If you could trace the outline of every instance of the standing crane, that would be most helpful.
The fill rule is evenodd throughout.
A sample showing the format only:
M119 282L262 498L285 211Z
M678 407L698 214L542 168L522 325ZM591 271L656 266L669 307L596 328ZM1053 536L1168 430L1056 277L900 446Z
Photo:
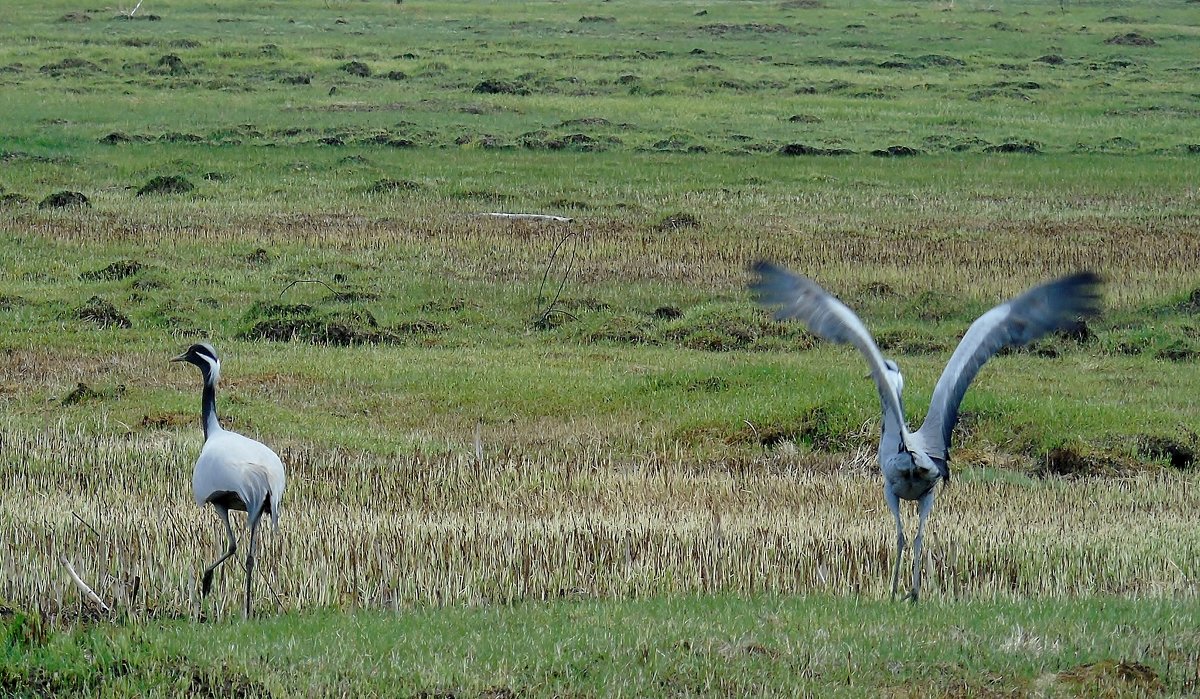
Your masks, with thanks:
M214 570L236 553L237 543L229 520L229 510L247 511L249 541L246 562L246 590L244 616L249 619L251 612L251 587L258 528L262 515L268 512L276 529L285 485L284 466L276 453L260 442L222 428L217 415L215 393L220 374L220 362L214 348L209 343L197 343L169 361L191 363L199 369L203 378L202 401L202 423L205 441L193 471L193 495L197 506L212 505L225 527L228 539L227 550L203 571L201 597L206 597L211 588Z
M902 557L906 542L899 506L900 499L917 502L919 521L913 545L912 588L907 598L916 603L920 595L922 546L926 524L934 503L936 484L950 479L949 454L952 433L964 393L982 366L1003 347L1023 345L1099 311L1099 277L1091 272L1082 272L1044 283L986 312L971 324L938 380L925 421L916 432L908 430L902 404L903 377L896 362L884 358L868 330L854 312L812 280L765 261L754 263L751 290L761 304L777 308L776 319L797 318L804 322L812 333L831 342L853 344L865 357L882 403L883 421L878 458L884 481L884 495L896 523L897 549L892 578L892 597L897 593Z

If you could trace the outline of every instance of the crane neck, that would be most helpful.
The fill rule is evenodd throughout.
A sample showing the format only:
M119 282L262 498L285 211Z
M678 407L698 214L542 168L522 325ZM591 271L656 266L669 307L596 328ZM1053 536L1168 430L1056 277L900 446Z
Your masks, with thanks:
M216 407L216 389L215 382L210 382L206 380L203 387L202 398L202 424L206 442L212 434L221 430Z

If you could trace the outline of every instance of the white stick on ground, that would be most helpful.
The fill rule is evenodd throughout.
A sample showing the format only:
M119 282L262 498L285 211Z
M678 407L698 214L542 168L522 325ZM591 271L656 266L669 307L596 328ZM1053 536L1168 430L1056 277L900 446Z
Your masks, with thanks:
M547 221L569 223L574 220L570 218L552 215L524 213L484 212L475 215L481 216L522 220L526 220Z
M140 7L143 1L144 0L138 0L138 1L134 8L130 11L128 16L132 18L134 14Z
M64 555L60 559L60 563L64 566L73 582L83 596L99 609L105 612L111 611L110 607L102 601L99 597L78 575L69 560Z

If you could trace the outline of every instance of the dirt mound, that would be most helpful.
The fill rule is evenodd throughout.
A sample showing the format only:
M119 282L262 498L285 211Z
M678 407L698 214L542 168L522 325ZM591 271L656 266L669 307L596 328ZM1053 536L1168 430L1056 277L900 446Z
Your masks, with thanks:
M1062 65L1066 62L1063 56L1056 54L1047 54L1034 59L1034 62L1038 62L1050 65Z
M136 191L136 196L142 196L157 194L182 194L192 191L195 187L191 182L182 176L172 175L168 176L157 176L153 178Z
M338 307L316 308L307 304L278 304L261 302L253 305L245 316L250 327L239 335L244 339L274 341L295 341L338 346L369 344L402 344L414 338L440 334L448 328L443 324L424 320L409 321L390 327L381 327L373 315L367 309L352 307Z
M114 305L98 296L93 296L84 304L76 309L75 315L78 319L89 321L103 328L111 327L130 328L132 324L128 317L122 314Z
M173 54L168 54L160 57L156 64L157 68L156 73L176 75L187 74L188 70L181 58Z
M1045 455L1041 465L1035 469L1034 475L1045 478L1055 476L1071 478L1102 477L1113 477L1135 472L1137 464L1114 454L1075 445L1055 447Z
M1187 298L1178 305L1178 309L1182 312L1190 314L1200 314L1200 287L1193 289Z
M1141 46L1145 47L1158 45L1155 40L1147 36L1142 35L1136 32L1130 32L1117 35L1105 40L1105 44L1113 45L1134 46Z
M1138 695L1155 694L1165 691L1165 686L1153 668L1137 662L1129 661L1116 661L1110 659L1084 664L1058 673L1059 681L1079 685L1100 696L1109 696L1107 692L1100 691L1102 686L1106 686L1112 691L1137 691Z
M130 135L120 131L111 133L97 140L99 143L107 145L116 145L135 142L145 142L151 139L144 136L136 135Z
M122 383L108 390L97 390L93 389L84 383L80 382L75 389L74 389L61 399L60 403L63 407L96 400L110 399L118 399L126 393L126 388Z
M695 216L685 212L679 212L665 217L658 222L653 228L660 232L664 232L685 229L694 229L700 227L700 220Z
M498 79L486 79L478 83L471 92L479 94L503 94L526 95L530 94L530 90L520 83Z
M404 180L396 180L384 178L377 181L367 188L367 193L378 194L401 191L411 191L419 189L420 185L415 182Z
M121 260L112 263L101 269L80 273L79 278L84 281L110 281L124 279L138 273L144 267L138 260Z
M829 149L811 146L799 143L794 143L783 146L779 151L780 155L791 156L828 156L851 155L855 152L849 149L835 148Z
M361 77L370 77L371 73L371 70L367 64L359 61L351 61L340 66L340 70L354 76Z
M907 355L920 354L939 354L948 353L950 348L947 344L931 336L917 332L896 330L892 331L880 331L876 336L877 345L882 351L893 354Z
M900 145L893 145L884 149L872 150L871 155L879 157L906 157L919 155L920 151L912 147Z
M175 412L148 414L144 415L139 424L142 428L155 430L160 429L175 428L193 424L197 421L194 415Z
M96 64L88 60L76 57L68 57L56 63L46 64L40 67L40 72L56 77L69 73L98 72L101 68Z
M612 122L602 117L583 117L581 118L571 119L560 122L558 126L562 128L578 127L583 126L610 126Z
M1150 459L1167 461L1172 468L1183 470L1194 468L1196 461L1196 451L1193 447L1165 437L1144 435L1137 439L1137 449L1139 454Z
M1036 154L1041 153L1040 144L1030 141L1015 141L1000 144L987 146L982 150L986 153L1013 153Z
M158 137L158 141L168 143L200 143L204 141L203 137L196 134L176 132L167 132L162 134Z
M790 34L794 31L786 25L775 23L749 23L737 24L717 23L700 26L699 30L718 36L743 33L758 34Z
M81 193L77 192L64 190L50 195L43 199L38 206L39 209L61 208L89 208L91 205L87 197Z
M776 322L760 309L747 303L709 303L686 310L683 315L666 323L664 334L666 340L690 349L713 351L783 349L807 349L815 344L813 338L798 325L793 323L785 324Z

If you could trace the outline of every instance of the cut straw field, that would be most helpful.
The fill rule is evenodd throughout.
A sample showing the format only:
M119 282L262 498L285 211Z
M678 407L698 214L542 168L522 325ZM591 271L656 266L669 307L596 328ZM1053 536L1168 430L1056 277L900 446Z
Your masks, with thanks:
M1195 87L1200 34L1191 2L907 2L575 2L145 0L135 16L56 0L8 7L0 38L0 613L9 641L0 654L0 695L561 696L673 695L968 696L1194 693L1200 645L1192 628L1200 572L1200 114ZM748 264L765 257L815 278L856 310L905 372L910 423L919 423L944 362L973 318L1038 281L1085 268L1104 277L1104 313L1076 329L991 359L966 395L952 453L953 482L940 493L926 548L927 606L886 605L895 540L875 460L881 406L858 354L771 319L747 294ZM195 577L218 554L224 528L190 500L190 472L202 445L197 374L166 361L199 339L214 343L223 361L217 400L224 425L273 446L289 472L280 528L263 536L254 582L261 625L236 624L243 569L229 563L202 604ZM117 613L96 614L60 566L63 556ZM502 212L563 216L567 221L497 219Z

